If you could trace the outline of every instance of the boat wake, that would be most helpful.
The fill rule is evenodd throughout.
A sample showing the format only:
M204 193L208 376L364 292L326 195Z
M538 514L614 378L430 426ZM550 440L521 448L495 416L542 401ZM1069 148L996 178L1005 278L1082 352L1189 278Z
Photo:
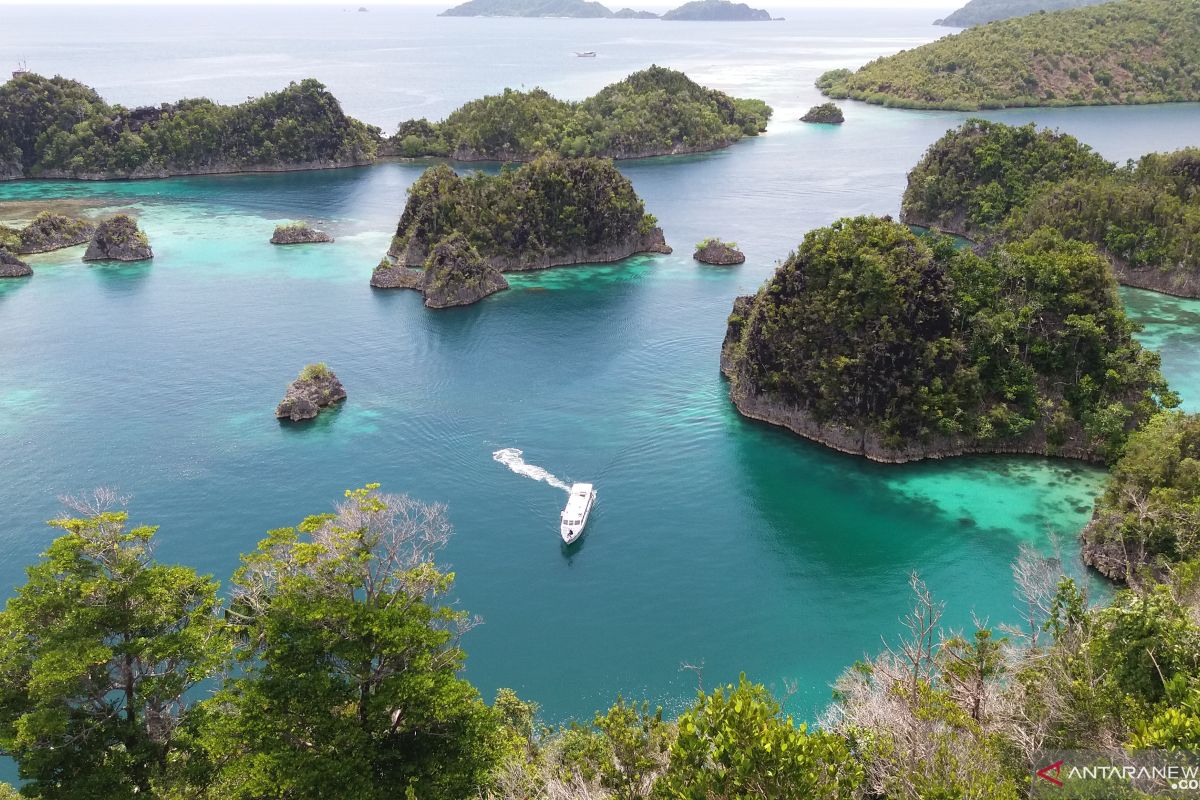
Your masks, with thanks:
M543 468L526 463L522 457L523 451L516 448L505 448L496 451L492 454L495 461L505 465L513 472L538 481L542 481L558 489L569 492L571 487Z

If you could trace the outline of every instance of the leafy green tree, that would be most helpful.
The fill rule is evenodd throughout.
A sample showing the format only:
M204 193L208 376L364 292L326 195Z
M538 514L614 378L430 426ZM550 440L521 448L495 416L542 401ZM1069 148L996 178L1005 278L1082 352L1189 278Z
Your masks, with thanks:
M201 739L213 769L211 796L244 799L333 797L356 800L413 796L428 800L460 800L483 786L504 748L499 721L468 682L458 677L465 659L458 638L474 621L440 601L452 587L453 574L439 571L433 557L451 535L444 507L380 493L376 484L352 491L334 513L310 517L296 527L272 531L235 574L229 620L238 636L239 669L209 705Z
M197 687L217 672L227 650L217 614L216 582L185 567L160 564L153 559L154 526L127 528L127 513L113 510L115 497L100 491L91 505L75 504L83 516L59 518L49 523L65 532L49 546L41 561L28 569L28 580L0 613L0 746L17 761L27 797L110 800L145 795L165 772L179 748L178 729L192 712Z
M810 800L848 796L862 779L861 769L853 760L845 740L837 736L795 726L763 686L749 683L742 675L737 686L729 685L700 696L695 706L679 718L677 740L671 745L668 769L656 785L655 796L680 800L733 800L768 797L778 800Z

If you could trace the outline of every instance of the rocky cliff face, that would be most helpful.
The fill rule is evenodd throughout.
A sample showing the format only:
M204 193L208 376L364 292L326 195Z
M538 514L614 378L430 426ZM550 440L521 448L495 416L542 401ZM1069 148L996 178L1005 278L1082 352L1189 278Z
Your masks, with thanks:
M1116 278L1120 284L1185 298L1200 298L1200 273L1181 270L1165 270L1152 267L1146 268L1133 268L1120 259L1111 258Z
M667 245L661 228L656 227L647 233L634 233L619 241L610 242L598 247L582 247L567 251L527 253L516 255L499 255L483 258L486 264L501 272L534 271L553 267L616 262L637 254L646 253L670 254L674 251ZM389 253L400 266L422 267L430 252L429 245L413 236L401 246L394 245Z
M428 308L444 308L471 304L497 292L509 288L509 284L500 271L483 260L466 239L459 234L453 234L435 245L420 270L384 261L373 273L371 285L380 288L406 288L421 291Z
M294 223L290 224L277 226L271 239L271 244L282 245L313 243L326 243L334 241L333 237L323 231L316 230L306 223Z
M46 252L87 243L95 235L96 225L88 221L49 212L42 212L36 216L30 224L21 230L18 252L22 254L32 254Z
M730 244L716 239L710 239L701 243L693 255L694 259L702 263L713 265L735 265L744 263L745 255Z
M316 418L320 410L345 400L347 396L345 389L334 373L322 364L307 366L295 381L290 384L283 399L276 408L275 414L278 419L288 419L295 422Z
M0 278L6 278L27 277L32 275L33 271L29 266L7 250L0 248Z
M150 259L153 255L148 239L132 218L124 213L99 223L83 258L84 261L138 261Z

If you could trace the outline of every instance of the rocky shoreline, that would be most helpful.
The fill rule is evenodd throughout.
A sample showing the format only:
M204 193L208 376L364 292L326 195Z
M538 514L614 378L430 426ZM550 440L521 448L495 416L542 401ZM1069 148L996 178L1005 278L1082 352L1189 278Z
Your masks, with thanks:
M96 225L86 220L77 219L49 212L43 212L38 214L30 224L20 231L20 243L17 250L18 254L38 254L80 245L89 242L95 234Z
M691 146L679 145L668 148L659 148L648 151L606 150L595 155L596 157L611 159L615 161L624 161L714 152L725 149L743 140L741 139L731 139L707 146ZM502 157L481 154L470 148L463 147L456 150L448 156L449 160L467 163L491 162L496 163L525 163L537 158L539 154L513 154ZM424 157L411 158L401 157L405 160L417 160Z
M509 288L509 284L501 272L484 261L466 239L457 233L438 242L420 270L384 260L373 272L370 285L382 289L412 289L423 293L425 307L439 309L472 304L492 294Z
M33 271L27 264L5 249L0 248L0 279L7 278L13 278L28 277L33 275Z
M168 167L139 169L123 173L76 172L68 170L45 170L34 176L16 175L0 173L0 181L76 180L94 182L129 180L144 180L196 176L279 173L312 171L370 166L377 163L378 159L360 160L362 159L341 161L316 161L274 165L221 164L205 167L182 169L172 169Z
M617 262L638 254L670 254L674 251L666 242L661 228L656 227L646 234L636 234L601 248L579 248L568 252L527 254L520 256L489 256L483 258L484 264L501 272L522 272L537 271L555 267L610 263ZM423 267L430 252L419 243L411 241L401 250L390 249L388 255L400 266L415 268Z

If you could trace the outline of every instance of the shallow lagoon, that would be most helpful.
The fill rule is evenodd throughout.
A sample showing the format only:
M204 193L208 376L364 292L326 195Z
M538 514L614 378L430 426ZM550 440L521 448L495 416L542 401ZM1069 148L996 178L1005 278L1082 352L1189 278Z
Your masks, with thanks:
M40 49L37 14L26 9L0 39L25 32L32 66L79 75L94 64L101 90L125 103L203 91L231 100L310 73L326 80L354 113L381 125L405 116L442 114L464 99L511 84L541 82L566 96L580 96L651 60L688 69L713 86L764 97L781 109L768 135L716 154L622 164L676 248L675 255L517 276L512 289L467 309L429 313L415 293L372 291L367 284L421 163L331 172L101 184L0 183L0 219L11 202L56 199L138 211L157 255L151 264L84 266L78 249L33 258L34 279L0 283L0 548L0 585L9 593L49 538L56 495L109 483L134 496L133 518L162 525L160 553L225 578L265 531L329 508L343 489L371 481L448 505L457 533L445 556L458 574L457 598L486 622L468 637L469 675L487 693L506 685L543 704L548 719L589 714L621 692L677 708L688 701L695 679L679 662L705 663L705 683L735 679L739 670L777 688L796 680L792 709L809 718L827 701L831 679L893 631L907 601L907 572L917 569L948 606L951 624L1012 618L1010 563L1022 541L1045 547L1052 531L1069 542L1086 519L1102 473L1066 461L975 457L895 468L839 455L733 413L716 363L731 299L754 290L809 229L850 213L896 213L905 173L926 146L963 115L848 106L844 127L804 126L793 119L817 98L810 81L817 72L942 35L916 11L867 32L852 12L788 13L789 21L760 28L705 28L701 39L725 39L719 53L623 23L542 20L516 37L510 27L460 26L427 50L406 49L404 94L388 70L371 70L371 34L349 32L306 57L307 40L287 27L313 23L310 8L263 42L257 63L234 36L208 90L194 79L212 40L153 72L114 73L65 31L60 47ZM1116 160L1194 142L1200 108L1192 106L1004 112L989 117L1060 125ZM1195 364L1200 304L1129 290L1123 294L1189 409L1200 403L1200 378ZM595 481L600 498L582 546L564 552L556 538L562 492L507 470L490 456L501 447L523 448L525 458L564 479ZM300 365L327 360L349 389L349 403L307 427L280 426L270 412ZM337 236L335 244L280 249L266 244L274 223L309 218ZM691 245L709 234L739 241L749 260L740 268L701 267L690 259ZM394 10L395 19L432 36L451 22ZM557 53L586 35L599 64L580 64ZM461 79L438 81L435 65L449 58ZM493 62L466 57L485 35ZM146 9L150 30L171 20Z

